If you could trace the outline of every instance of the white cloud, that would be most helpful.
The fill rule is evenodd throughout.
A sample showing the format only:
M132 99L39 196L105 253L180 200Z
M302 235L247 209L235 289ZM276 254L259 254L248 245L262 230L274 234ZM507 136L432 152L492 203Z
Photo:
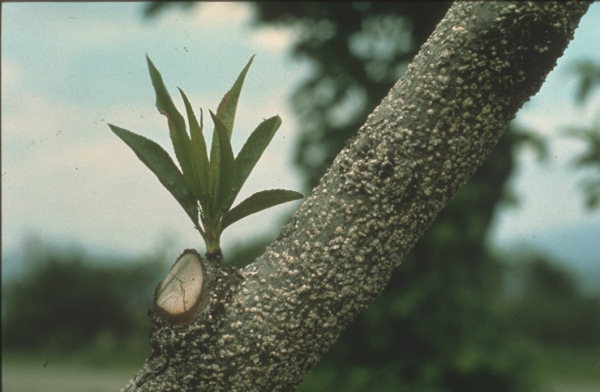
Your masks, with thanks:
M24 71L23 66L13 59L8 59L4 58L1 63L1 71L2 89L3 93L6 89L12 88L18 85L22 80Z
M47 98L43 95L39 94L33 95L19 94L5 97L9 103L9 110L2 119L3 137L3 141L8 143L19 142L28 142L41 141L55 135L59 129L63 128L65 124L65 119L63 116L68 113L69 117L76 121L79 117L77 108L69 108L64 105L58 105Z
M250 36L250 43L260 51L274 52L279 53L289 48L294 41L297 34L298 33L286 27L261 27L256 29Z
M251 16L251 10L248 5L242 2L203 2L193 8L190 17L194 26L204 29L216 28L229 28L236 27L241 24L248 22ZM181 23L181 14L174 11L169 14L169 18L175 18L177 23Z

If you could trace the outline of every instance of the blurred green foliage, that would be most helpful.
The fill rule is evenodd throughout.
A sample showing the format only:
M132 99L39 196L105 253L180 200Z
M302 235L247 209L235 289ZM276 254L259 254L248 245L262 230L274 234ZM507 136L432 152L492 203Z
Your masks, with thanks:
M146 351L149 328L146 313L151 307L152 294L163 270L158 257L149 257L144 260L124 260L120 258L102 258L92 257L79 251L61 250L47 246L30 244L23 258L28 264L26 268L3 287L3 345L6 350L33 351L50 351L62 353L93 348L106 351L126 352L127 348L139 352Z
M520 288L517 293L512 293L516 297L508 303L507 318L512 319L513 326L530 340L546 345L586 348L596 347L600 351L600 297L589 296L582 293L574 277L567 271L543 256L538 255L533 257L520 268L519 278L520 282Z
M301 84L293 94L292 100L300 126L295 158L306 179L307 191L315 185L349 137L357 131L370 113L403 73L411 59L449 7L450 2L320 2L262 3L253 3L257 24L276 25L294 29L297 37L291 49L293 55L310 63L312 72Z
M588 100L593 90L600 85L600 65L590 60L580 60L572 67L572 71L578 79L578 84L575 98L577 103L582 104Z
M582 127L570 127L565 131L569 135L578 138L585 143L585 150L578 155L573 161L574 167L588 169L588 175L579 183L584 196L586 205L589 209L600 208L600 111L596 110L596 120L590 124ZM582 60L575 64L573 68L573 72L578 79L578 84L576 92L576 102L583 105L587 104L595 88L600 86L600 65L589 60Z

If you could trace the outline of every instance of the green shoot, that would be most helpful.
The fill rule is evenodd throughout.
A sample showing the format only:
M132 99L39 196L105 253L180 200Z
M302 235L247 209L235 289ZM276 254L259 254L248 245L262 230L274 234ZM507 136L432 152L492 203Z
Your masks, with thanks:
M240 190L281 124L279 115L265 120L252 132L237 156L232 152L231 139L239 95L247 72L252 62L253 56L242 71L232 87L223 97L215 114L210 112L214 127L210 155L203 134L203 117L201 111L199 122L185 93L179 90L185 106L187 123L174 104L166 88L161 75L147 56L148 68L156 96L156 105L160 113L167 117L169 133L179 168L162 147L153 141L109 123L111 130L129 146L143 163L154 173L161 183L176 199L201 235L205 242L207 256L222 258L220 240L223 230L235 222L247 216L273 206L302 198L299 192L279 189L257 192L233 207L232 206Z

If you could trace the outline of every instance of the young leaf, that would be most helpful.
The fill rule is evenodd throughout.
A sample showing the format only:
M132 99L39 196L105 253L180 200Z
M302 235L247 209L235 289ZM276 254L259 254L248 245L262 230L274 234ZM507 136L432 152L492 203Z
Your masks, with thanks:
M275 116L262 122L252 133L242 148L235 160L235 166L233 184L233 191L228 205L231 205L259 159L272 139L275 133L281 124L281 120L279 116Z
M217 207L215 207L218 196L219 183L220 173L220 148L219 137L217 133L216 126L213 131L210 155L209 166L209 204L210 208L204 212L210 215L214 215L213 210Z
M253 60L254 56L252 56L240 74L230 90L224 95L218 107L216 115L223 125L228 140L230 140L233 128L236 110L239 97L244 80L248 70ZM210 156L211 168L211 187L214 187L209 194L214 197L219 180L218 179L219 173L215 172L215 169L219 167L219 152L218 137L216 137L216 128L212 139ZM214 200L210 203L214 205Z
M198 225L198 211L196 201L183 176L166 151L156 143L146 138L114 125L109 124L111 130L129 146L143 163L152 171L167 190L171 193L184 209L197 227Z
M193 173L193 169L186 153L189 142L189 138L186 131L186 127L184 119L175 106L165 86L161 75L148 56L146 56L150 75L156 95L156 106L160 113L167 117L170 134L176 157L180 165L185 176L189 177L188 173Z
M224 126L217 116L211 110L210 114L215 125L215 129L213 139L217 141L218 153L218 162L215 162L213 169L213 163L211 160L211 169L218 172L218 182L214 183L213 204L214 211L217 215L222 213L228 209L231 205L226 205L232 191L232 179L234 171L234 160L231 145L226 133Z
M255 56L252 56L238 77L231 89L225 94L220 103L217 110L217 116L223 124L227 133L227 137L230 139L232 133L237 105L241 89L248 70Z
M191 137L191 142L188 146L188 154L193 170L188 180L197 198L203 207L206 207L208 196L209 187L208 178L209 163L206 149L206 145L202 130L202 113L200 124L196 119L191 105L187 97L183 91L179 89L181 95L185 105Z
M275 190L267 190L258 192L252 195L240 203L225 214L221 222L221 232L227 227L233 223L247 216L273 206L302 198L302 194L297 192L288 190L277 189Z

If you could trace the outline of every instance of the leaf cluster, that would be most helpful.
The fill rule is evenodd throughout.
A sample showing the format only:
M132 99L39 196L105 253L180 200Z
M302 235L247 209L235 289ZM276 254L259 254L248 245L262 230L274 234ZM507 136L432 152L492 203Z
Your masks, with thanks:
M248 62L229 91L224 95L215 113L209 111L214 127L209 154L203 132L203 115L201 110L198 120L185 93L179 89L186 111L187 123L172 101L160 73L148 56L147 61L150 75L156 96L156 105L160 113L167 117L170 136L179 168L164 149L154 141L109 123L111 130L130 147L138 157L157 177L161 183L177 200L202 236L206 244L207 254L221 256L220 237L224 229L242 218L270 207L303 197L297 192L279 189L267 190L255 193L232 208L233 203L252 170L281 124L280 116L274 116L261 122L251 134L236 157L232 151L231 138L240 91L249 68L253 60L254 55Z

